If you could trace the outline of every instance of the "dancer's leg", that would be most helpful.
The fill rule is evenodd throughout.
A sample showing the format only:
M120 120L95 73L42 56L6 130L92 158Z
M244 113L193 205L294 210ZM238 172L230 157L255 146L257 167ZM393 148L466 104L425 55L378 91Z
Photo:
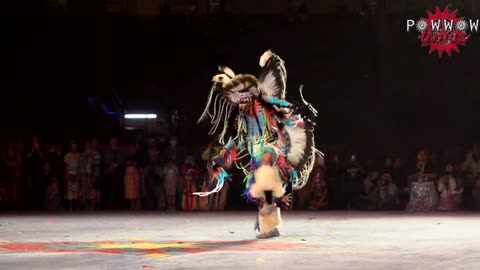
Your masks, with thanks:
M281 236L278 230L278 228L281 224L281 219L280 208L276 207L274 212L273 210L270 214L266 215L259 215L258 218L259 228L260 234L256 235L258 239L263 239Z

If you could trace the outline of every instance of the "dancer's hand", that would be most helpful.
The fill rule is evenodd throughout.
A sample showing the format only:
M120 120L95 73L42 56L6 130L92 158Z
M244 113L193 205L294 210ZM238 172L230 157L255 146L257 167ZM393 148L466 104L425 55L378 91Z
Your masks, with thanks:
M212 172L210 176L209 182L212 183L216 180L219 174L219 172L215 170L213 170L213 174Z
M228 150L224 148L223 147L219 153L218 157L220 158L224 158L226 155L228 151Z

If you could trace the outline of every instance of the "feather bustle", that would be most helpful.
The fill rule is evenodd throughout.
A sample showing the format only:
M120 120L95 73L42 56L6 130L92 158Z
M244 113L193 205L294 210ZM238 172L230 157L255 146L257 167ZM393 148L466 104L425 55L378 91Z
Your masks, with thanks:
M267 62L271 57L273 54L274 53L270 50L268 50L264 52L260 58L260 59L259 63L260 67L264 67Z

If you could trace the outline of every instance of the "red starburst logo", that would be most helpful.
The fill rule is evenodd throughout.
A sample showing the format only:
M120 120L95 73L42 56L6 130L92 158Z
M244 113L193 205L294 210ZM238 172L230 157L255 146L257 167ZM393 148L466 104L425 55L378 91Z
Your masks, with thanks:
M430 46L429 54L437 50L440 58L445 51L450 57L452 49L458 53L459 53L459 45L465 46L466 43L469 37L466 32L461 26L464 21L464 17L456 18L457 10L450 13L447 6L443 12L437 7L435 14L427 10L428 18L422 18L417 24L417 29L421 30L421 34L418 38L422 43L422 47Z

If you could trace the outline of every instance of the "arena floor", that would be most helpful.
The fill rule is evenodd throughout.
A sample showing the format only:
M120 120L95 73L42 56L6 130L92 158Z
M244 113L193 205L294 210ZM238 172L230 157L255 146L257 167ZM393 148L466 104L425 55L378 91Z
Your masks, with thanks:
M256 240L253 230L255 212L187 213L133 212L113 213L100 212L73 214L0 214L0 269L155 269L371 269L470 269L480 269L480 215L472 213L440 214L408 214L400 212L385 213L345 212L289 212L284 214L284 223L281 230L282 236L271 240Z

